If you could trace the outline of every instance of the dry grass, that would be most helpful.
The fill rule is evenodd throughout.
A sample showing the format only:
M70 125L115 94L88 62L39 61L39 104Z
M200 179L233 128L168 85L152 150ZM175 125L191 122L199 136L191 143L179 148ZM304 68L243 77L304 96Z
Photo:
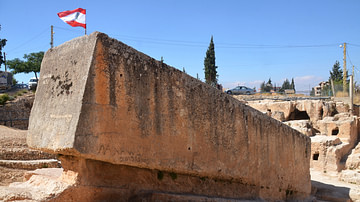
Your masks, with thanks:
M336 92L336 97L349 97L349 93L348 92L338 91L340 92Z

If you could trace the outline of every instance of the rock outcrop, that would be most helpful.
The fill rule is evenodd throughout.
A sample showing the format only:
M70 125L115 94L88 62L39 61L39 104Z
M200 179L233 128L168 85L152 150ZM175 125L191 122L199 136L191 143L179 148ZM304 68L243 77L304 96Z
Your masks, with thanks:
M327 100L308 100L304 100L282 101L280 102L272 100L250 101L246 101L249 105L295 129L304 134L311 137L311 155L310 166L314 172L319 171L324 175L337 178L341 181L349 183L351 185L359 185L360 169L360 148L359 139L360 141L359 112L359 107L355 106L354 112L349 112L349 105L342 102ZM357 200L360 198L359 189L352 189L351 200ZM284 114L284 116L279 116L274 114Z
M48 51L43 60L41 70L42 75L37 90L34 105L31 112L27 142L33 148L59 154L64 170L78 173L78 186L69 188L59 195L59 200L73 200L77 201L123 199L124 201L155 196L173 198L184 193L196 196L203 196L223 198L280 200L291 199L304 199L309 196L311 187L309 170L310 162L310 139L297 131L267 116L229 96L159 61L153 59L101 33L93 34L75 39Z

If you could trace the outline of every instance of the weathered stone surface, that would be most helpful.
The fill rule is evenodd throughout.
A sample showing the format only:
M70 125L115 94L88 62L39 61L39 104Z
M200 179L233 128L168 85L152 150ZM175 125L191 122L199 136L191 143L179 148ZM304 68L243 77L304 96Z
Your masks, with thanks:
M275 111L271 113L271 117L277 120L282 122L285 121L285 117L283 112L277 111Z
M299 120L295 121L288 121L283 123L297 130L305 135L310 137L315 135L315 132L311 124L310 120Z
M355 170L355 169L360 171L360 144L358 144L352 151L350 155L348 157L346 163L346 168L348 169Z
M347 182L353 184L360 185L360 172L357 170L344 170L340 173L339 178L339 180Z
M32 172L30 175L28 180L24 182L15 182L11 184L7 187L0 187L0 200L3 201L48 201L55 198L65 190L75 185L75 183L77 180L77 174L71 171L65 172L60 168L52 168L48 169L40 169Z
M323 145L324 148L321 150L327 150L326 158L326 162L324 169L331 171L335 171L339 172L345 168L345 164L351 164L347 163L348 157L351 151L356 145L358 142L358 118L347 113L336 114L334 117L326 117L322 120L318 121L319 130L329 137L331 136L340 138L341 144L335 146L329 145ZM312 152L315 149L312 142ZM351 158L352 162L356 162L357 161Z
M294 103L292 102L275 102L271 100L264 100L260 101L251 101L247 102L248 105L264 113L269 112L267 111L274 112L283 112L284 116L284 120L288 120L289 117L291 112L294 111L295 107Z
M320 131L324 134L328 136L335 136L339 138L343 142L349 143L351 146L353 148L357 142L358 132L358 119L354 116L349 115L351 114L345 113L340 113L342 114L338 114L333 117L326 117L322 120L318 121L318 126Z
M346 143L342 143L339 138L333 136L331 137L320 135L311 137L311 150L312 160L310 164L310 167L328 174L336 175L340 171L344 168L344 164L340 162L342 157L344 156L350 147L350 145Z
M322 113L323 101L319 100L302 100L296 102L296 109L301 112L306 112L307 115L312 122L312 123L316 123L317 121L322 119Z
M236 182L229 192L208 191L206 195L220 197L240 197L233 190L250 190L242 197L267 199L306 198L310 192L309 162L310 158L310 139L289 127L241 103L237 100L177 70L151 58L101 33L93 34L75 39L51 50L46 53L42 63L40 80L31 114L28 137L28 143L31 147L68 156L76 156L80 159L74 163L98 161L145 170L166 172L191 177L218 179L212 186L221 187L221 182ZM198 189L188 189L186 182L177 187L160 185L155 187L151 179L144 179L134 184L130 181L128 186L137 187L147 186L155 191L161 187L166 187L166 191L181 191L187 189L190 194L201 194ZM85 170L89 168L65 163L64 170L85 168L79 172L82 184L90 183L94 188L101 180L91 184L88 174L97 170ZM116 173L117 177L122 178L121 173ZM72 160L66 157L63 162Z

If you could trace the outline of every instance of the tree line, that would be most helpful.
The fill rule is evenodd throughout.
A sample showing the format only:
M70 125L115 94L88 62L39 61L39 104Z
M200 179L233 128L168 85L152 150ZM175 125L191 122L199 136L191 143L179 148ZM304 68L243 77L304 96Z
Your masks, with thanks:
M288 79L287 80L286 78L281 87L277 87L277 86L272 84L271 78L269 78L269 79L265 84L265 80L260 86L260 92L272 92L270 91L277 92L285 92L285 90L294 90L295 93L295 86L294 79L292 78L290 83Z

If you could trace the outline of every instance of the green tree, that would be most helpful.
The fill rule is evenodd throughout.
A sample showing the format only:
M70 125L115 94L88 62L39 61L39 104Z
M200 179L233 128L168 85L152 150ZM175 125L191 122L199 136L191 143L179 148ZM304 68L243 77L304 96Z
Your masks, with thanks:
M41 63L44 56L44 52L42 51L35 53L25 54L24 57L25 61L23 61L18 58L16 58L7 62L8 67L14 71L12 71L14 74L19 73L28 73L32 72L34 73L36 78L38 79L37 73L41 72L40 71Z
M291 85L288 79L284 79L286 80L284 81L280 90L280 92L283 92L287 89L291 89Z
M266 82L265 90L266 92L270 92L273 88L272 82L270 77L267 83Z
M4 60L2 50L3 48L6 44L7 40L5 39L1 39L0 37L0 67L3 63L4 64L5 61ZM1 29L1 24L0 26L0 31Z
M265 92L265 86L266 86L265 82L266 81L262 82L260 86L260 90L261 92Z
M333 66L332 71L330 71L330 74L329 81L332 80L335 82L342 82L343 78L343 72L340 67L340 64L337 60Z
M290 85L290 89L293 89L295 92L295 86L294 79L293 77Z
M270 77L269 79L266 84L265 81L260 85L260 91L263 92L270 92L273 88L272 82Z
M315 89L313 87L310 93L310 96L315 96Z
M217 71L217 67L215 64L215 53L213 40L213 36L211 36L211 40L209 46L207 50L205 59L204 60L205 81L208 84L214 87L218 86L217 85L217 77L218 79Z

